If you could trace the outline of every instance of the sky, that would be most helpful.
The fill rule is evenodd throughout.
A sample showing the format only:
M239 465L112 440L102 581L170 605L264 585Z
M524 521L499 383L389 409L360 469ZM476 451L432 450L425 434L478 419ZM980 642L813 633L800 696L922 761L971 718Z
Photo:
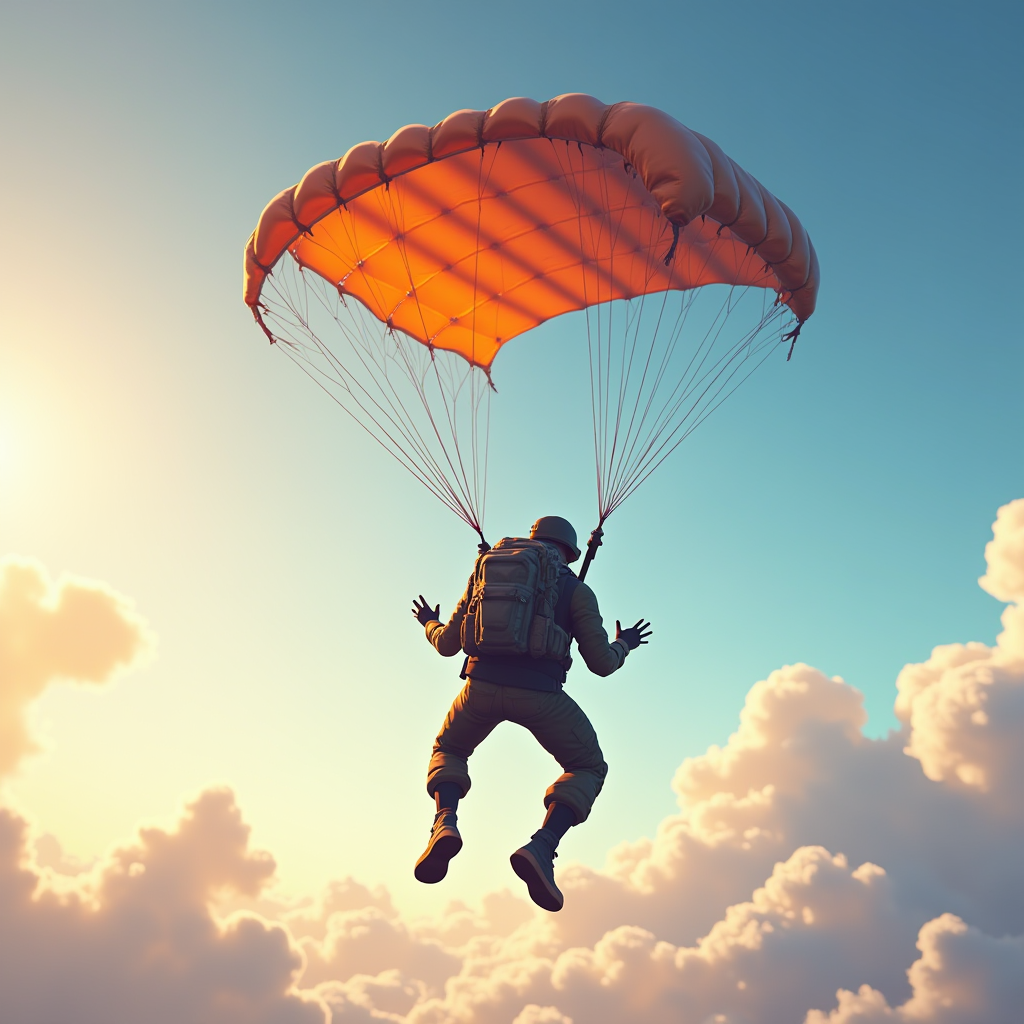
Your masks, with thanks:
M212 821L239 807L256 849L273 851L276 891L300 898L346 876L387 897L401 920L441 920L453 899L475 905L508 884L506 858L536 827L554 766L529 737L506 726L473 757L474 791L459 813L469 842L449 886L419 887L410 874L433 817L422 782L432 740L459 685L456 665L433 655L407 610L419 592L449 610L461 592L475 551L473 534L393 464L265 340L241 301L241 251L265 203L314 164L411 122L434 123L455 109L574 91L653 104L710 137L798 213L822 260L820 301L790 363L772 361L613 517L591 579L607 619L650 617L657 633L620 674L601 681L576 667L569 688L596 726L611 772L594 814L562 844L584 885L604 885L612 848L654 841L712 791L680 800L678 766L728 747L762 680L801 662L863 694L862 742L902 746L912 722L893 708L904 664L929 664L936 645L997 642L1001 607L1021 591L977 588L997 511L1024 494L1024 352L1019 325L1022 139L1020 49L1024 19L1018 5L667 3L636 10L601 4L21 4L0 4L0 179L6 243L0 251L0 552L31 560L42 593L58 594L65 574L104 595L128 627L100 667L47 669L22 695L35 754L19 747L4 781L3 805L97 873L144 823L181 836L182 807L220 785L237 803L213 802ZM492 461L487 535L522 533L539 514L565 514L584 535L595 520L587 382L561 363L547 430L565 446L565 471L526 481ZM532 403L546 339L580 330L567 318L523 339L494 369L508 417ZM684 949L705 932L670 929L610 895L608 926L642 927ZM705 915L708 929L773 873L761 860ZM964 926L994 939L1024 932L1021 920L992 923L980 912ZM911 761L937 786L946 776L923 755ZM934 900L932 921L968 907ZM802 831L777 862L810 848ZM892 1007L910 996L881 982Z

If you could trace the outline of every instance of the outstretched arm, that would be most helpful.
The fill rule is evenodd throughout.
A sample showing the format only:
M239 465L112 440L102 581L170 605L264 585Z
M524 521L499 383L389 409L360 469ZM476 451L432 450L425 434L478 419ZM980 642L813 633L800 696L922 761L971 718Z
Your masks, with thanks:
M424 627L425 633L428 640L442 656L451 657L459 653L462 649L461 635L462 624L471 594L473 578L471 577L466 591L456 607L449 622L445 625L439 620L439 604L432 609L422 595L413 601L412 613Z
M640 620L636 626L623 631L617 622L617 636L610 644L594 593L585 583L580 583L575 589L571 604L572 632L577 642L580 654L590 670L599 676L607 676L618 670L623 664L630 650L640 643L646 643L645 637L651 634L642 632L649 624Z

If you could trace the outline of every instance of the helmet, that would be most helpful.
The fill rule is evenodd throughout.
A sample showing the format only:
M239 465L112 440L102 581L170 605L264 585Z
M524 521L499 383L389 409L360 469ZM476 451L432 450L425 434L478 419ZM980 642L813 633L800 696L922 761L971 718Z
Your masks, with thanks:
M545 516L538 519L531 528L530 538L535 539L556 542L568 548L572 555L568 562L573 562L579 559L581 551L577 544L576 532L572 525L564 518L557 516Z

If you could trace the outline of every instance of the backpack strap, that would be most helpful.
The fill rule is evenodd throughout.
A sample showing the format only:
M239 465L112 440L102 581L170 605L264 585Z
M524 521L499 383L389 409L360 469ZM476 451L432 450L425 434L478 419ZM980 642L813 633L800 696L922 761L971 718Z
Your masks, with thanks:
M571 602L576 589L581 582L568 566L564 566L559 583L559 593L553 616L555 623L565 630L571 639L573 638L571 616Z

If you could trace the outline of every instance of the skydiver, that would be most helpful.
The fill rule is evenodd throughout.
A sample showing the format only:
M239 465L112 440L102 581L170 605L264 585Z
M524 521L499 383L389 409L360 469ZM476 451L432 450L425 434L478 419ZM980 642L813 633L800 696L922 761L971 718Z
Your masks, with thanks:
M427 774L427 793L435 799L436 813L428 846L415 865L415 878L433 884L445 878L449 862L464 845L457 827L457 804L471 788L467 759L498 723L508 720L526 727L561 766L564 772L545 792L546 813L541 828L509 858L513 869L526 884L533 902L548 911L560 911L565 899L555 883L553 862L559 842L569 828L586 820L608 772L593 726L578 705L563 690L569 658L564 661L520 655L472 655L468 653L460 676L467 683L454 701L436 739ZM629 652L648 642L650 624L642 619L625 630L617 620L615 638L610 644L593 591L568 568L581 554L573 526L560 516L544 516L531 527L530 538L544 542L557 556L559 565L554 619L577 644L580 653L591 672L605 677L621 668ZM477 568L446 626L440 622L440 606L431 607L422 595L413 601L412 613L424 627L427 639L443 657L451 657L463 651L463 629Z

